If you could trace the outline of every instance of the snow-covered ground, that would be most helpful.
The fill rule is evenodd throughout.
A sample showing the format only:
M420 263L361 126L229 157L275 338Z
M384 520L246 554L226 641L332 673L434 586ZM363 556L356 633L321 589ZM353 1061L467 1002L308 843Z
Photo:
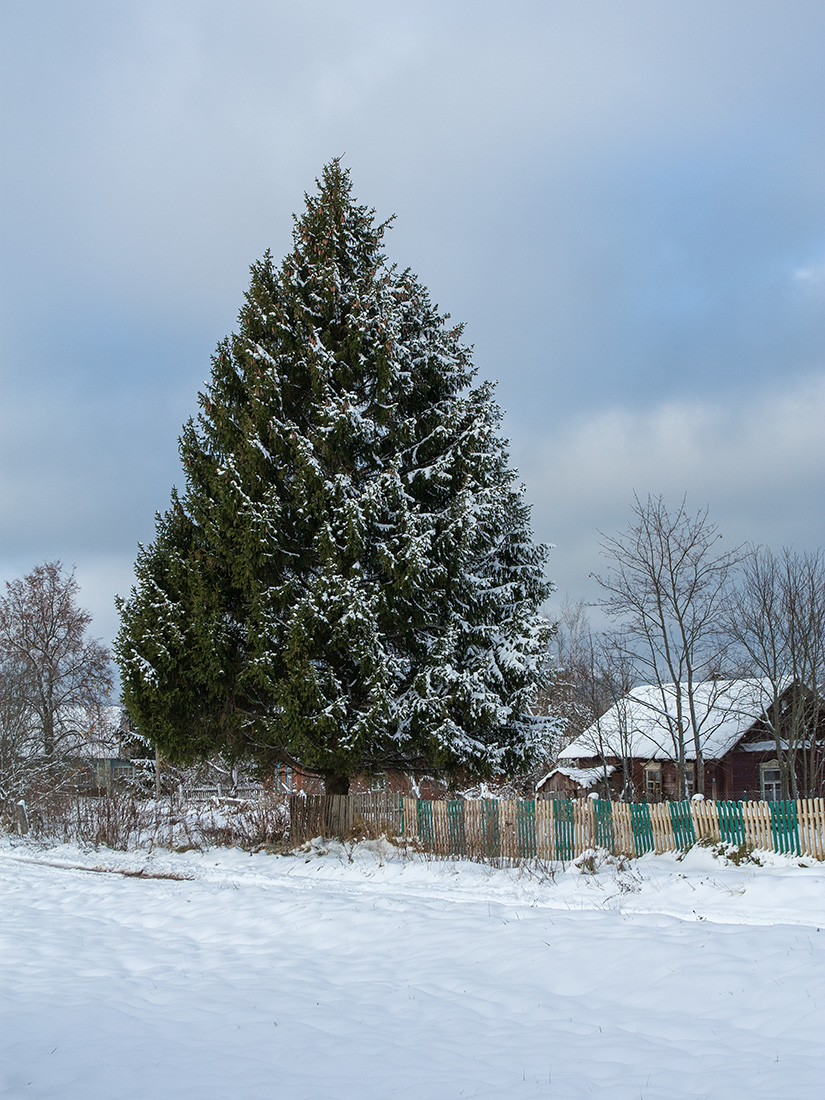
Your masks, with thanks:
M458 1097L653 1100L702 1097L724 1100L822 1100L825 1084L825 866L765 855L766 866L728 866L703 849L684 857L647 857L621 869L613 863L532 871L399 857L383 845L320 845L298 856L249 855L237 851L122 853L4 842L0 851L0 1094L61 1100L258 1100L387 1100L451 1100Z

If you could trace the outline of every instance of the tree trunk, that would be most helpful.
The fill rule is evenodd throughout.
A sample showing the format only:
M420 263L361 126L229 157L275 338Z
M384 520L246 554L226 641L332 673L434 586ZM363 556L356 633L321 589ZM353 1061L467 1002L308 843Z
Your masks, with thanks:
M49 760L53 759L55 755L55 741L54 718L53 712L49 711L46 715L43 724L43 731L44 753Z
M694 794L698 794L705 795L705 765L704 758L700 745L696 750L696 755L694 777Z
M325 790L328 795L349 795L350 779L349 775L343 774L325 775Z

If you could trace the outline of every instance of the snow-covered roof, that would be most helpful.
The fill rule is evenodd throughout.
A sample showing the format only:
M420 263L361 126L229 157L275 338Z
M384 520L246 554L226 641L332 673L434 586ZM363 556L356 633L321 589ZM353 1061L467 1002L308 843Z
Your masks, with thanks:
M675 756L671 725L674 730L680 693L685 720L685 755L688 760L695 759L693 737L687 720L688 702L686 685L642 685L632 690L559 754L561 762L597 756L649 759L671 759ZM763 714L774 698L771 683L760 679L712 680L694 685L693 696L703 755L707 759L718 759L725 755Z
M537 791L553 776L559 774L571 780L583 789L587 789L614 773L616 769L614 765L585 768L559 765L555 768L536 784Z

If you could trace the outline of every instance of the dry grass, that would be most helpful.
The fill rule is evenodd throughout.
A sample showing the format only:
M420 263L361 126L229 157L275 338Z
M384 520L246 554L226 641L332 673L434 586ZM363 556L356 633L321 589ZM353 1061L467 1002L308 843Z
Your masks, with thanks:
M249 850L285 850L289 828L289 810L286 798L264 792L256 799L213 798L204 803L190 801L180 792L158 799L148 798L126 788L113 788L96 796L64 791L30 789L25 800L25 814L11 807L1 823L7 832L23 832L25 827L34 840L73 843L86 847L106 847L117 850L160 847L174 850L203 849L216 846L234 846Z

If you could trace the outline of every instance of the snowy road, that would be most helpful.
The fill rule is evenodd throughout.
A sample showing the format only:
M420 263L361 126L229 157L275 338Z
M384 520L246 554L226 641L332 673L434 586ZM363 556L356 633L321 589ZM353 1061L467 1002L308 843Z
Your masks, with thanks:
M3 1096L85 1100L141 1100L307 1098L451 1100L455 1097L656 1100L707 1097L728 1100L821 1100L825 1078L825 931L825 867L800 868L778 859L768 868L723 867L706 853L639 861L631 871L604 867L594 876L569 868L552 879L462 864L378 858L371 850L332 850L307 857L252 856L226 851L187 854L95 853L7 844L0 847L0 1087ZM118 870L177 877L137 877Z

